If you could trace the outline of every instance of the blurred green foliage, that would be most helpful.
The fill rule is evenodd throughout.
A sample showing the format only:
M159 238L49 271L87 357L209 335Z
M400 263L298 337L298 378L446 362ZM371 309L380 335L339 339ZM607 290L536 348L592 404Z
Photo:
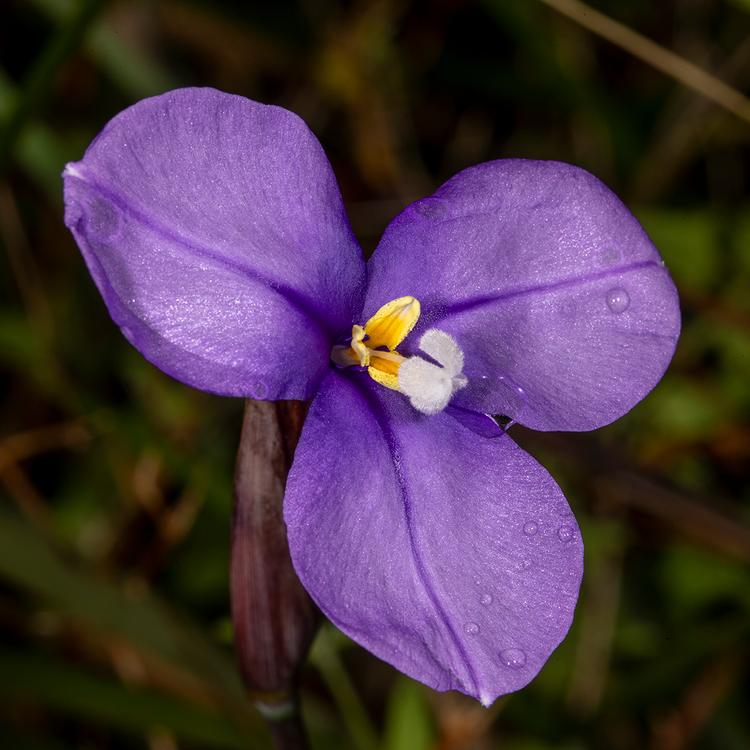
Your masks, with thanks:
M748 647L750 636L750 217L748 186L750 127L532 0L306 2L6 0L0 13L0 350L3 408L0 418L0 745L17 750L73 748L267 748L270 742L261 720L245 700L232 661L227 582L231 478L242 404L197 393L170 380L138 357L112 325L63 224L59 174L112 115L139 98L179 85L209 85L288 107L303 116L321 139L339 178L355 230L368 251L397 210L467 165L507 155L574 161L603 178L632 206L659 247L681 291L685 329L674 363L658 389L622 421L591 435L534 435L514 427L515 436L554 472L576 511L586 540L586 576L574 629L535 682L487 710L458 695L438 695L404 678L325 625L302 675L303 707L316 749L399 750L638 748L750 748ZM745 0L600 1L596 7L744 90L750 88L750 4Z

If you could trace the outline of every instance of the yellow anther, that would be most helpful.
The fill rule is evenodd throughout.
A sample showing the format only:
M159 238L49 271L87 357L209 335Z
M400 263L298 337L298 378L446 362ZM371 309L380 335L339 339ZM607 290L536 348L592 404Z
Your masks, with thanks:
M407 359L397 352L375 350L371 352L371 363L368 369L368 373L372 379L382 385L394 390L399 390L398 381L398 372L401 364Z
M364 330L368 337L367 345L371 350L384 346L393 352L414 327L420 316L421 308L419 301L415 298L410 296L405 296L389 302L380 308L365 324Z
M404 395L418 412L427 415L435 415L444 410L456 393L468 385L468 377L463 374L464 353L452 335L439 329L431 329L423 332L415 348L429 359L418 354L408 357L402 355L395 349L414 328L420 315L420 303L416 298L407 296L392 301L381 307L364 325L353 325L350 345L335 345L331 352L331 360L341 367L359 366L367 369L369 376L377 383Z
M381 307L367 322L364 327L356 324L352 327L352 338L350 347L335 346L331 354L333 361L342 366L350 366L356 364L368 368L368 372L374 381L394 390L398 390L398 370L405 358L395 350L415 326L420 314L420 303L415 297L406 296L392 301Z

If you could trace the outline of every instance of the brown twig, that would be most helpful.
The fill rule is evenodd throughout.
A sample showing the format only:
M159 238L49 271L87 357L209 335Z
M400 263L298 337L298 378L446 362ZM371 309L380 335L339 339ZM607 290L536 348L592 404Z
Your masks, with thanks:
M707 98L746 122L750 124L750 100L734 88L684 58L578 0L539 0L592 32L605 39Z
M712 660L687 689L680 704L671 711L655 721L652 729L651 746L654 750L684 750L695 745L695 741L713 716L721 703L735 686L742 673L748 655L734 652L717 660Z
M636 202L645 204L657 202L659 196L672 185L694 157L709 144L727 137L730 123L722 112L716 110L710 100L695 95L694 91L683 91L673 97L674 101L665 105L661 123L656 125L653 138L647 150L637 165L631 195ZM750 80L750 38L746 38L732 53L719 69L720 78L735 85L744 87Z
M48 530L49 512L48 504L38 491L21 466L20 462L46 452L66 448L74 448L90 440L92 436L81 418L67 422L21 432L0 439L0 480L25 516L31 520L38 526Z
M89 441L92 436L83 419L75 419L70 421L21 432L0 439L0 475L9 466L44 452L65 448L72 448Z

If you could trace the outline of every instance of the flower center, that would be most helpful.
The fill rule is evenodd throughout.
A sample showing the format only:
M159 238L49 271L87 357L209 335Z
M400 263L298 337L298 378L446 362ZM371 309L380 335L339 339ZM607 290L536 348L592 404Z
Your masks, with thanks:
M342 367L358 366L366 368L371 378L380 384L408 396L413 407L424 414L436 414L445 408L456 391L464 387L468 381L462 372L464 361L463 353L453 336L433 328L424 333L419 342L419 350L430 357L431 362L419 356L405 357L395 350L417 324L421 309L419 301L415 297L407 296L389 302L378 310L364 325L353 325L350 345L335 345L331 353L332 361Z

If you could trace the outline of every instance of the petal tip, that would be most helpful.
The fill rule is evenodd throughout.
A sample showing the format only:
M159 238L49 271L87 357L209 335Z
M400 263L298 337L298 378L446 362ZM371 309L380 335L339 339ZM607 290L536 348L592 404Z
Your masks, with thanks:
M480 691L479 697L479 701L484 708L489 708L494 702L495 698L488 694Z
M68 162L65 166L61 176L66 177L71 176L80 179L84 179L79 167L81 162Z

